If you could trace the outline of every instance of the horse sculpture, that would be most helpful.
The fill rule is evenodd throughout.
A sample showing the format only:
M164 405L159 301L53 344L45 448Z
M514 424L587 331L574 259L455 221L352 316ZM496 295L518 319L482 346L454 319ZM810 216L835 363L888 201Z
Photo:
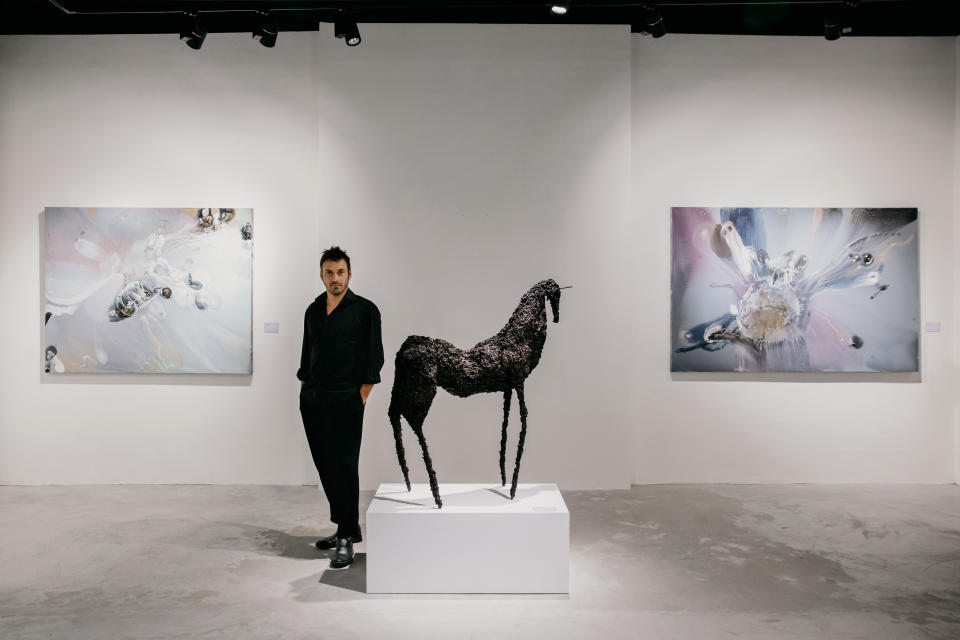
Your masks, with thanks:
M432 493L438 508L442 508L439 487L423 433L423 424L439 386L456 396L465 397L484 392L503 393L504 405L500 453L501 485L506 486L505 459L508 419L512 394L516 389L520 410L521 428L510 494L512 500L515 496L527 425L527 410L524 397L524 382L539 362L546 337L547 327L546 300L550 302L554 322L559 322L559 302L562 288L552 279L537 283L525 293L505 326L495 335L479 343L469 350L462 350L445 340L420 336L408 336L396 354L394 383L388 413L394 432L398 459L408 491L411 487L401 434L401 416L407 420L420 443Z

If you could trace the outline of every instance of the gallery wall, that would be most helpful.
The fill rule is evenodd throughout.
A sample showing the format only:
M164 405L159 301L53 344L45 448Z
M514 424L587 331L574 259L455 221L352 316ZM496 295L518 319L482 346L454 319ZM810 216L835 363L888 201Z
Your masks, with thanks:
M297 368L304 307L319 293L319 250L336 242L349 250L355 265L354 289L379 303L388 363L366 410L361 486L400 480L387 413L395 350L409 333L438 336L467 347L499 330L527 288L547 277L575 286L564 294L559 325L552 325L542 361L526 386L530 417L522 480L555 481L566 487L626 487L630 476L629 430L635 403L620 385L632 377L630 313L608 314L606 308L631 308L630 276L615 263L634 241L622 231L629 220L629 35L625 27L553 29L363 25L364 45L349 49L330 34L283 34L275 50L265 50L243 34L210 35L199 53L168 36L3 39L0 51L2 93L4 270L23 274L10 298L30 301L3 314L1 332L24 339L5 341L0 403L0 483L186 482L315 483L297 408ZM240 377L138 376L52 377L40 375L39 214L44 206L245 206L254 207L254 374ZM425 430L442 481L496 480L503 397L488 395L462 400L440 393ZM406 432L415 481L426 479L412 434ZM514 401L510 459L520 426ZM263 322L280 322L280 334L263 334Z
M573 288L562 293L559 324L550 323L542 359L525 386L530 415L520 479L527 481L556 481L567 487L627 487L630 478L629 431L636 407L630 391L635 375L631 327L637 302L630 273L622 268L621 257L631 252L629 39L626 27L553 27L450 25L364 25L364 44L353 50L337 46L324 47L324 63L317 66L321 209L318 245L324 247L339 241L353 253L356 291L377 301L384 319L385 384L376 389L367 407L361 471L364 484L401 480L387 415L394 355L408 334L439 337L465 349L498 332L530 286L549 277ZM439 479L446 482L497 480L503 395L485 394L461 400L441 390L423 427ZM405 428L405 440L414 480L427 480L415 436ZM517 401L514 397L507 458L512 462L520 427Z
M955 217L957 51L953 39L759 38L631 35L625 27L362 25L363 45L349 49L327 32L282 35L275 50L265 50L244 34L211 34L199 53L168 36L0 37L0 267L8 276L0 336L0 484L160 483L315 483L297 411L296 368L305 306L320 292L318 253L331 243L347 247L354 261L353 289L377 302L383 315L387 365L367 407L361 469L362 488L400 479L386 415L395 352L407 334L436 335L465 348L498 331L528 286L550 276L565 285L558 324L550 324L543 359L528 381L529 427L521 479L558 482L564 488L624 488L631 482L949 482L960 459L955 438L957 384ZM921 322L941 322L940 333L922 333L920 375L671 375L669 371L669 208L699 206L917 206L920 212ZM40 214L44 206L233 206L254 208L254 373L250 376L42 375ZM441 482L495 480L503 399L492 394L459 400L441 391L424 427ZM414 481L426 480L415 439L404 431ZM513 403L511 453L520 423ZM280 334L264 334L264 322L280 322Z
M283 46L268 52L247 37L211 34L201 52L190 50L173 36L0 37L0 216L0 269L6 274L4 311L0 318L3 369L0 378L0 483L31 484L123 483L302 483L303 435L297 417L293 354L299 350L300 298L317 286L315 243L318 192L310 186L316 171L316 103L312 80L315 40L308 36L285 38ZM41 214L45 206L123 207L252 207L254 211L254 376L110 375L44 375L38 355L42 337L41 276ZM262 330L265 321L280 321L282 333L265 335Z
M639 272L650 275L644 291L650 310L636 330L659 338L645 343L637 360L642 381L637 402L652 419L637 421L633 482L950 482L953 478L954 425L958 380L953 337L955 333L954 218L955 45L953 39L795 38L671 36L655 40L637 35L633 40L633 207L652 239L640 257ZM920 333L920 375L874 374L742 375L670 374L668 366L669 300L669 208L673 206L860 207L919 207L921 323L940 322L940 333Z
M953 248L960 246L960 225L956 221L960 211L960 37L954 40L955 61L954 66L954 94L955 124L953 170L954 223L953 228ZM960 402L953 401L953 410L954 440L953 454L954 482L960 484ZM960 281L960 252L953 250L954 293ZM960 366L960 340L953 340L952 360L954 371ZM955 322L960 322L960 296L953 294L953 310Z

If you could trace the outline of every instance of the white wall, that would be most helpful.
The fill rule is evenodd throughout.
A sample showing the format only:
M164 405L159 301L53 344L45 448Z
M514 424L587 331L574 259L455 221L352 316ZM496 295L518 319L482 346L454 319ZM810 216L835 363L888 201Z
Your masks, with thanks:
M302 483L304 443L296 406L293 354L299 350L300 299L315 286L315 215L318 192L310 186L316 168L316 105L311 66L315 43L310 35L284 37L283 46L268 52L244 35L210 35L201 53L189 49L172 36L0 37L0 273L5 274L0 336L0 483ZM45 206L254 207L254 369L254 376L77 375L58 377L41 374L40 214ZM269 320L280 320L284 333L264 336L261 325Z
M282 35L276 50L266 51L244 34L211 35L198 53L169 36L0 37L0 273L7 274L0 333L0 483L303 483L314 479L296 407L296 371L303 308L319 291L317 258L322 247L341 243L354 257L356 291L381 306L388 363L367 408L361 470L363 488L399 478L386 412L395 351L408 333L432 334L466 347L498 330L527 286L547 276L575 287L563 294L560 324L550 326L543 360L528 382L530 421L522 480L559 482L565 488L623 487L632 482L951 481L956 463L957 387L955 217L956 46L952 39L858 39L631 36L621 27L362 25L364 43L350 50L328 32ZM922 321L941 321L942 333L921 335L921 376L756 377L669 375L669 208L676 205L918 206L921 223ZM39 212L46 206L249 206L255 209L254 375L245 377L177 376L46 377L42 373ZM501 398L491 395L461 400L440 392L425 428L441 482L496 479ZM404 431L414 480L426 480L414 438ZM262 334L265 321L280 321L280 335Z
M948 482L952 480L953 419L959 378L953 354L956 320L954 310L954 87L956 83L953 39L796 38L669 36L658 40L636 35L633 40L633 165L634 207L648 238L636 267L650 278L642 290L650 305L637 330L657 338L646 343L637 358L643 391L637 399L638 413L652 415L652 420L638 420L634 481L781 482ZM943 332L921 334L921 376L672 376L669 372L669 208L675 206L917 206L920 215L921 321L941 321Z
M351 51L333 40L320 40L323 63L317 66L320 137L320 247L341 242L351 253L355 271L354 290L376 301L383 315L386 364L381 388L376 389L367 406L361 476L366 487L400 478L387 411L393 375L393 357L407 334L442 337L465 349L499 331L528 287L547 277L574 288L563 293L559 324L550 324L542 361L527 381L529 425L520 479L528 481L559 481L564 487L627 487L630 478L629 427L635 407L623 384L635 376L632 361L620 348L620 337L629 331L629 318L614 313L632 278L617 269L618 257L629 251L630 146L629 39L626 27L590 27L363 25L364 44ZM460 400L440 391L424 426L440 481L497 480L503 397L493 393ZM414 480L427 480L416 440L405 427L405 444ZM508 460L512 460L520 422L514 397Z
M0 483L139 482L306 482L315 479L296 409L296 371L303 309L319 291L317 259L322 248L338 242L350 251L355 267L354 289L380 304L388 363L367 409L361 486L400 479L386 414L395 352L405 335L422 332L468 346L498 331L528 286L549 276L576 287L564 294L560 324L551 326L543 359L527 385L530 419L522 481L557 481L566 487L625 487L629 484L632 399L617 386L635 374L618 336L629 333L629 317L609 314L630 274L609 272L628 247L630 139L629 36L626 27L565 28L363 25L364 45L349 49L329 34L283 34L275 51L264 50L242 34L210 36L200 53L191 51L171 36L2 39L3 243L3 271L27 273L7 298L34 301L39 294L38 212L46 205L109 206L252 206L255 210L254 374L246 379L165 377L53 378L39 375L39 308L29 304L2 315L0 333L26 339L5 342L0 402ZM425 428L441 481L495 480L503 399L492 395L460 400L441 392ZM405 432L414 479L426 480L414 438ZM262 334L263 321L280 320L280 336ZM514 402L512 442L520 427Z
M953 247L960 246L960 224L955 223L960 215L960 38L954 38L954 50L955 54L954 71L954 93L955 123L953 168L954 224ZM960 485L960 401L954 400L953 405L953 421L954 437L953 458L954 482ZM954 248L953 255L953 264L954 282L960 284L960 254ZM960 367L960 340L953 340L953 357L952 362L954 372ZM954 286L953 305L954 323L960 322L960 295L956 294L956 284Z

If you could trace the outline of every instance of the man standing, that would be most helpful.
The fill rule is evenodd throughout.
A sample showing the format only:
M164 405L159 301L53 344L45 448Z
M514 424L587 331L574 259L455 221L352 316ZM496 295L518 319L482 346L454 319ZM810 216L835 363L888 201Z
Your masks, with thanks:
M301 382L300 409L310 450L330 506L331 520L338 525L335 535L316 541L317 549L337 549L331 563L331 568L344 568L354 560L353 543L363 540L359 525L359 489L358 466L364 406L374 384L380 382L379 372L384 362L380 313L374 303L353 293L348 287L352 274L349 256L335 245L321 255L322 280L326 290L309 305L305 313L301 361L297 376Z

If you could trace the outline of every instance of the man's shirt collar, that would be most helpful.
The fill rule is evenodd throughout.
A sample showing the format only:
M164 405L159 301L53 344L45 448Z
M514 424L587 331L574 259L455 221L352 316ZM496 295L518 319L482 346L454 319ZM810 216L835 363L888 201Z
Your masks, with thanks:
M336 306L338 308L346 303L354 303L358 297L348 286L348 288L339 304ZM328 296L326 291L317 298L317 300L322 306L322 311L325 316L326 314L326 304Z

